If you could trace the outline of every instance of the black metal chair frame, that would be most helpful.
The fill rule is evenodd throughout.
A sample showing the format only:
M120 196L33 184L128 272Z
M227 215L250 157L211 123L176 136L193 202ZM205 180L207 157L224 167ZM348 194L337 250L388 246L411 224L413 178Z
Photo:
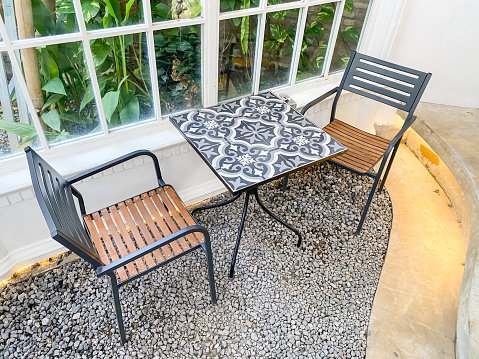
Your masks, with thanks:
M75 183L112 167L139 156L149 156L153 161L159 186L161 187L168 186L162 178L157 157L151 152L147 150L141 150L135 151L67 179L63 177L31 148L27 146L25 150L35 193L42 212L49 228L52 238L73 252L92 265L98 277L106 275L110 280L120 335L123 344L127 341L123 322L119 292L119 287L199 248L203 249L206 254L208 269L211 300L214 305L216 301L216 295L211 246L209 233L204 227L196 224L189 226L158 240L153 243L142 248L106 265L103 264L94 246L87 227L80 219L75 205L73 195L77 198L82 216L86 215L84 200L82 194L72 185ZM200 233L204 235L204 242L197 245L140 273L133 277L119 283L114 271L172 242L184 237L191 233Z
M373 197L385 167L386 169L378 191L382 191L393 161L404 134L416 119L414 112L427 85L432 74L426 73L385 61L353 51L339 86L327 92L308 103L300 112L304 115L312 107L331 96L335 94L330 115L330 123L336 120L335 116L338 101L342 91L346 90L391 106L407 112L407 116L402 127L390 143L383 155L381 163L377 172L371 172L372 168L364 173L340 164L329 161L340 167L359 175L366 175L375 179L356 231L357 235L361 230L367 215ZM288 176L284 176L283 191L287 189Z

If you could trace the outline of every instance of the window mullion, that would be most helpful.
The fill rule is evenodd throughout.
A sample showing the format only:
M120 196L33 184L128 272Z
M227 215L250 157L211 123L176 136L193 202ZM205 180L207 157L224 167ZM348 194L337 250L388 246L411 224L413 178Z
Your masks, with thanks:
M328 44L328 46L325 58L325 65L323 75L325 77L329 76L329 71L335 47L338 34L339 33L342 16L346 0L341 0L338 4L334 20L331 31L331 35Z
M98 82L94 62L91 51L90 41L81 9L81 5L80 0L73 0L77 21L80 31L83 45L84 55L86 58L89 71L90 75L90 79L92 86L96 102L98 113L100 118L100 122L102 126L103 132L106 136L109 132L108 125L105 114Z
M156 120L157 121L161 121L161 111L159 91L157 71L156 60L156 56L154 40L153 32L152 27L152 22L151 7L150 0L144 0L143 3L144 16L146 27L147 44L149 64L150 71L151 85L151 89Z
M296 78L298 66L302 48L302 43L309 7L308 8L309 0L306 0L306 6L301 9L300 18L298 22L295 41L293 46L294 50L292 67L290 75L290 83L293 87L296 82Z
M262 12L260 16L258 27L257 41L256 48L256 53L254 66L253 87L253 93L257 94L259 90L261 70L262 58L263 51L265 30L266 22L266 0L263 0L261 4L262 8Z
M205 19L205 23L202 27L201 33L202 69L203 97L203 105L207 107L215 105L218 103L218 72L219 50L219 22L220 0L203 0L203 11ZM208 3L206 7L206 2Z

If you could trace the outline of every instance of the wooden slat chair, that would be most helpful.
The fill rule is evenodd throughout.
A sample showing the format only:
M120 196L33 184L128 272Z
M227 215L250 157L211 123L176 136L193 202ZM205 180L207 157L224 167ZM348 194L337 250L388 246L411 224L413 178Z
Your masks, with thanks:
M206 254L208 268L211 300L215 305L216 297L212 255L209 235L206 229L196 223L173 188L165 183L162 178L158 161L154 154L146 150L136 151L67 179L66 180L32 149L28 146L25 150L36 197L53 238L91 264L99 276L107 275L110 279L121 340L125 344L126 339L119 297L119 287L199 248L203 249ZM153 161L158 181L159 187L87 215L82 195L72 184L138 156L149 156ZM80 211L83 217L84 224L78 215L73 196L77 198Z
M374 194L384 169L387 165L379 190L382 190L403 135L416 119L413 114L432 74L418 71L362 54L354 51L351 57L339 86L331 90L307 104L300 112L304 115L308 109L334 94L334 98L330 118L330 123L322 129L347 147L348 151L329 160L333 163L354 173L361 175L366 175L375 179L360 220L356 233L360 233ZM349 91L408 112L405 123L391 142L379 137L358 129L339 120L335 116L337 103L343 90ZM374 173L371 169L382 159L378 172ZM283 191L287 188L288 176L284 176Z

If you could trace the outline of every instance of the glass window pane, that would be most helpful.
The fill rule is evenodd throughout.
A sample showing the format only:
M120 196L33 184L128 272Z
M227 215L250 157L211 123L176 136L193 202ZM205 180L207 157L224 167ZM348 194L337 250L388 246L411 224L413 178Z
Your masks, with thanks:
M331 3L327 4L319 5L309 7L303 38L300 57L298 65L297 80L301 80L322 75L323 71L326 52L329 40L336 7L336 3Z
M201 39L200 37L201 29L199 25L155 31L154 36L157 69L160 97L162 115L164 115L188 109L202 107L201 78Z
M78 24L77 24L72 0L4 0L1 13L4 20L7 31L11 40L24 39L38 37L71 33L78 32Z
M268 13L266 22L262 61L261 66L260 87L260 91L289 83L293 49L296 31L299 9L283 11Z
M352 51L356 50L361 32L363 26L370 0L347 0L345 6L336 43L330 68L330 73L337 72L345 68L349 60Z
M201 14L202 8L201 4L201 0L151 0L151 9L153 22L158 22L167 20L178 19L184 19L197 17Z
M142 3L140 0L132 0L133 2L122 0L95 1L87 0L82 2L82 10L87 29L91 30L109 28L130 25L139 24L144 22L143 16Z
M259 5L260 0L220 0L220 11L223 12L233 11L238 10L252 8L258 7Z
M146 33L139 33L94 40L91 44L91 49L95 65L98 82L102 98L102 102L108 127L112 128L154 118L154 110L151 92L151 79L149 69Z
M37 133L27 109L27 107L22 95L17 84L13 74L10 60L6 52L0 52L0 157L5 156L19 152L27 145L36 148L40 147L40 142Z
M219 101L223 101L232 98L252 94L253 76L255 51L258 19L257 16L250 16L226 20L220 22L219 60L219 76L218 81Z
M97 110L90 83L90 76L85 62L82 42L72 42L55 45L49 45L44 47L21 49L21 55L24 75L28 90L36 110L39 115L47 140L51 143L58 142L97 132L101 130L99 123Z
M288 3L296 1L301 1L299 0L268 0L267 4L270 5L276 5L284 3Z

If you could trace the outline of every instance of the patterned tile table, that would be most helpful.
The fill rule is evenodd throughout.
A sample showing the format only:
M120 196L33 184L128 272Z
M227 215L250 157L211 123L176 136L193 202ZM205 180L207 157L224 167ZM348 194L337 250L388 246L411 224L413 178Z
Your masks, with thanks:
M223 183L234 196L233 200L237 199L242 192L247 192L243 216L237 242L238 248L248 203L249 196L254 195L264 210L274 218L298 234L301 243L301 236L296 230L282 221L265 208L259 199L257 190L258 186L309 165L326 160L345 151L346 148L291 107L271 91L263 94L251 96L215 106L170 117L171 122L175 125ZM237 249L235 249L230 276L233 275Z

